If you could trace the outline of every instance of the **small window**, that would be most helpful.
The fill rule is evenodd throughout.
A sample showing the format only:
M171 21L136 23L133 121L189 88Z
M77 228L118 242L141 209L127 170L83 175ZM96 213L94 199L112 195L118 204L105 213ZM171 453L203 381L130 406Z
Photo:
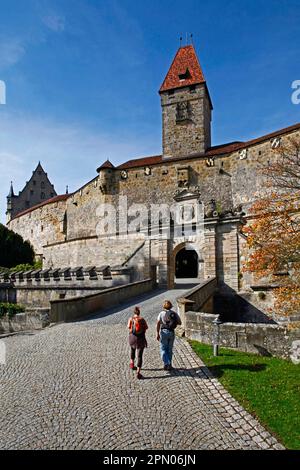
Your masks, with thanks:
M178 74L179 79L182 80L186 80L191 78L191 75L188 68L187 68L185 72L180 74Z
M45 184L42 180L41 184L41 188L44 189L45 188Z
M54 193L52 191L50 194L51 199L52 198L54 197Z
M41 232L43 232L44 228L45 227L41 226Z
M168 96L170 96L174 95L174 90L169 90L168 92Z
M34 193L34 190L32 188L30 191L30 192L31 197Z
M45 193L43 192L41 192L41 199L45 199Z
M35 186L36 185L36 181L34 179L33 181L33 185Z
M196 85L191 85L189 88L190 92L193 93L196 91Z

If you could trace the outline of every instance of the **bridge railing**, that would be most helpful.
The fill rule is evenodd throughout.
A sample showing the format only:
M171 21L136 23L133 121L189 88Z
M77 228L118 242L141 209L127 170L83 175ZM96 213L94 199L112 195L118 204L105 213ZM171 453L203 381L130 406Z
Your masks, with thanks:
M182 330L185 331L186 327L186 311L204 311L208 313L213 313L213 296L216 290L217 286L217 278L213 277L200 283L200 284L185 293L184 297L180 297L176 299L178 312L181 318L182 322Z

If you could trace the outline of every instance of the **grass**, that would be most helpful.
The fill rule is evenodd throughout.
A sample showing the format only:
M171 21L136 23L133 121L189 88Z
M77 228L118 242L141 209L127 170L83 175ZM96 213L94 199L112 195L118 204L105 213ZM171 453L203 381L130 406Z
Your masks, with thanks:
M240 404L253 415L288 449L300 449L300 366L285 360L272 357L264 357L253 354L222 348L218 357L214 357L212 353L212 346L200 343L196 341L190 341L191 346L198 355L204 362L213 374Z

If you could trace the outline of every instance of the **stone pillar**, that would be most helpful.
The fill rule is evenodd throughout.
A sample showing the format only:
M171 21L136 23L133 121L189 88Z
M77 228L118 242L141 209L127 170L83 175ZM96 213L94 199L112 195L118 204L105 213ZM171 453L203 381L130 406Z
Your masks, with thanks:
M151 265L151 245L150 240L146 239L145 242L143 249L144 257L144 269L143 278L146 279L152 276Z
M190 310L192 310L191 309L195 303L193 300L191 300L187 299L183 297L177 299L177 311L181 319L182 323L182 324L179 328L178 326L176 331L181 329L182 337L185 332L186 328L186 312Z
M238 283L239 261L238 234L237 232L238 224L233 221L227 221L218 226L217 232L217 252L218 262L217 271L218 281L224 283L233 289L237 291L239 286Z
M172 288L170 278L170 263L169 240L167 239L163 239L159 241L159 254L158 267L159 265L158 274L158 281L159 287L168 288Z
M208 278L216 276L216 240L215 225L211 225L205 229L205 245L204 268L204 279L208 279Z

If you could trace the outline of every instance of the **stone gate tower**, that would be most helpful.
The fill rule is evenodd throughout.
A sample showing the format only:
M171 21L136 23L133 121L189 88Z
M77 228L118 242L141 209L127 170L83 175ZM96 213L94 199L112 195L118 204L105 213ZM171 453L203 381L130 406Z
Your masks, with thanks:
M179 48L169 70L159 91L161 96L162 114L163 138L163 158L185 156L196 153L204 153L211 145L211 117L212 105L204 76L193 45L189 45Z

